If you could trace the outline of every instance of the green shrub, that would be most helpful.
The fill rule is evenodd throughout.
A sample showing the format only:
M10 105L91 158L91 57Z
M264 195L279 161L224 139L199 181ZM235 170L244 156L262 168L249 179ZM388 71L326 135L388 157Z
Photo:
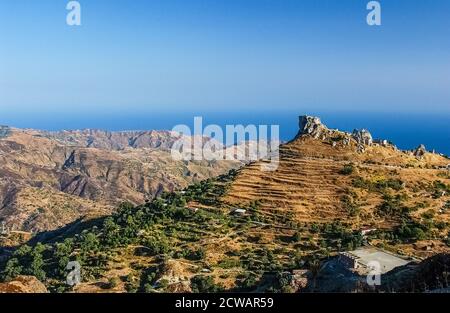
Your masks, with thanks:
M119 280L117 277L112 277L108 279L108 289L112 289L117 287Z
M297 232L293 235L292 240L292 241L297 243L300 242L302 238L302 234L299 232Z
M258 280L258 276L253 273L247 272L245 272L245 273L238 276L236 281L236 285L244 291L248 291L255 288L257 284Z
M224 289L223 288L222 286L218 285L215 284L213 277L209 276L198 275L191 278L191 286L192 292L197 293L215 293L219 292Z
M389 194L385 194L383 197L383 202L378 206L377 207L377 213L381 216L392 216L390 217L406 215L411 210L402 203L405 199L406 195L397 195L393 196Z
M355 170L353 164L346 164L339 172L340 174L345 175L349 175L353 174Z
M224 269L228 269L238 267L240 266L240 262L238 259L232 258L227 258L222 260L216 265L219 267Z
M357 216L360 212L360 207L357 205L352 197L348 195L343 195L341 198L341 202L344 208L350 216Z
M364 189L375 192L385 192L388 188L392 189L396 191L401 191L399 190L403 189L404 183L399 179L387 179L378 180L374 182L367 180L361 177L356 177L356 178L352 180L352 185L357 188Z

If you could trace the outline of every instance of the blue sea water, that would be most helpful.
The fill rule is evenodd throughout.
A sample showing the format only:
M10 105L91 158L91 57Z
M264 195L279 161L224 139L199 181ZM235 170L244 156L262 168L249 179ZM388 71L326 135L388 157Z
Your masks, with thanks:
M47 115L30 115L12 116L4 115L0 116L0 125L7 125L22 128L30 128L48 130L77 129L91 128L115 131L122 130L133 130L172 129L175 125L184 124L193 128L193 122L194 116L203 116L203 127L210 124L216 124L222 126L240 124L271 125L275 124L280 126L280 140L287 141L295 137L298 131L298 116L305 114L319 116L324 124L331 128L336 128L340 130L351 131L356 128L367 128L375 138L390 140L402 149L412 149L423 143L428 150L433 150L450 156L450 113L440 114L371 113L325 112L284 112L246 112L224 113L215 112L205 113L200 112L186 113L151 113L137 114L131 113L115 114L102 113L104 114L66 115L51 116Z

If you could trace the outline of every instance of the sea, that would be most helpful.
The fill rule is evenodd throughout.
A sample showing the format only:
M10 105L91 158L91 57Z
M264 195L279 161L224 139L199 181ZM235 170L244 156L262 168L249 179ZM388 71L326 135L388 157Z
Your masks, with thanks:
M375 139L387 139L403 150L411 150L423 143L429 151L434 150L439 153L450 155L450 114L398 113L353 112L287 111L262 112L171 112L159 113L155 112L139 113L107 113L63 114L53 115L37 114L26 116L0 115L0 125L6 125L21 128L29 128L45 130L101 129L110 131L133 130L170 130L177 125L186 125L193 129L195 116L202 117L203 127L213 124L223 127L227 125L279 125L281 141L288 141L294 138L298 131L299 115L311 115L320 117L323 123L331 128L350 132L354 129L368 129Z

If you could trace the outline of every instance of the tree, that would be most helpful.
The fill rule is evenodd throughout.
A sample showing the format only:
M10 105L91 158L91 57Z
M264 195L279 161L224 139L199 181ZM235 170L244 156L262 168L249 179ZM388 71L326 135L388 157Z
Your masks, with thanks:
M246 272L246 273L242 275L237 283L237 285L245 290L249 290L255 287L257 283L257 277L255 274L248 272Z
M13 279L21 274L23 269L18 259L17 258L13 258L8 261L4 270L3 277L4 275L3 279L6 281L12 280Z
M215 284L214 281L213 277L209 276L198 275L191 278L191 288L194 293L214 293L218 292L223 289L222 287Z
M148 250L151 255L166 254L171 250L170 244L165 236L162 235L158 237L151 237L145 240L144 244Z
M107 217L109 218L106 218L103 224L103 237L104 243L110 247L117 247L120 243L120 229L119 225L117 225L112 217Z
M85 255L89 254L93 252L97 252L99 247L99 241L97 237L94 233L90 232L89 232L85 234L84 233L81 240L80 247L82 254Z
M45 272L42 268L44 266L43 253L46 249L46 246L40 243L38 243L34 248L31 253L31 263L28 269L27 270L30 274L34 276L41 281L44 281L46 277L46 273Z
M353 164L346 164L339 172L340 174L345 175L350 175L354 172L354 168Z

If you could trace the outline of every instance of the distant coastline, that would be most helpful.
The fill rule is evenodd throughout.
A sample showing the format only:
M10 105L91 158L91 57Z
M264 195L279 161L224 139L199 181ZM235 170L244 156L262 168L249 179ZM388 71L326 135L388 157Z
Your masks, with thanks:
M280 124L280 136L282 141L288 141L295 137L298 130L297 124L298 116L302 114L308 114L321 116L323 122L333 128L351 132L355 128L367 128L375 138L389 140L402 150L410 150L415 148L420 144L424 144L429 151L434 151L450 156L450 113L440 115L436 114L425 115L421 114L357 113L341 112L343 113L316 112L297 110L290 112L270 112L250 113L246 112L224 113L175 113L153 114L149 113L141 114L136 113L93 115L39 116L10 117L3 115L0 120L0 125L6 125L19 128L28 128L53 131L57 130L92 129L97 129L113 131L134 130L171 130L176 124L191 124L194 116L203 116L205 121L209 124L217 124L221 126L228 124Z

